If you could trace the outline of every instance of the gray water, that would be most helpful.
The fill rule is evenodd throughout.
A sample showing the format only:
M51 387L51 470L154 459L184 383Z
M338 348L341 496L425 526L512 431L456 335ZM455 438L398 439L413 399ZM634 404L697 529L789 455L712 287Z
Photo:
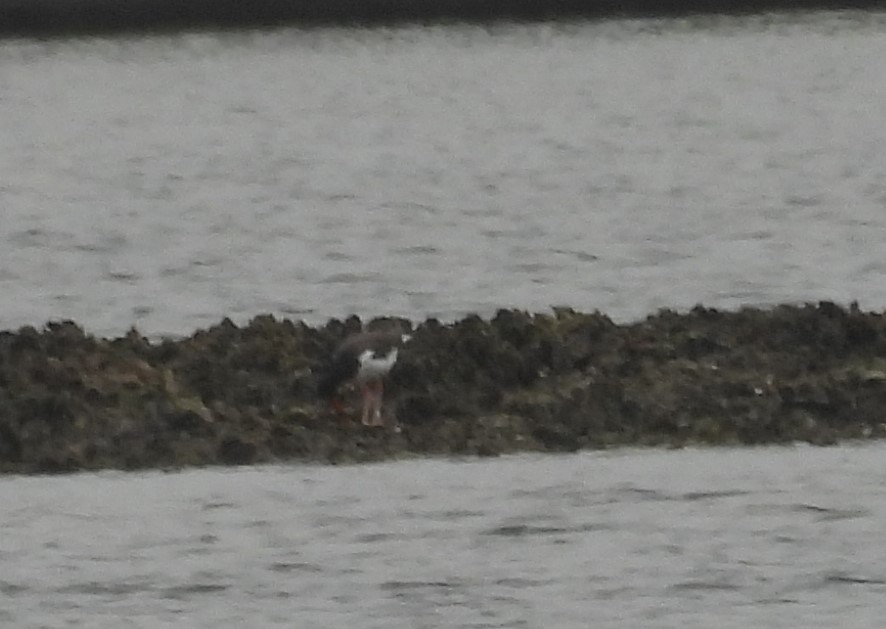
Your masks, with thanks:
M302 466L139 474L110 474L0 479L0 560L0 622L9 627L206 627L393 628L488 627L582 629L590 627L718 628L881 627L886 607L886 518L884 445L866 446L644 451L515 457L467 461L427 460L341 468Z
M241 322L264 311L315 322L346 313L452 317L509 306L541 311L556 303L601 310L618 319L638 318L660 307L720 306L828 299L886 308L886 211L886 17L860 13L827 13L780 17L613 21L588 24L263 32L41 41L0 40L0 329L71 317L98 334L118 334L134 324L150 335L184 335L229 316ZM0 479L0 624L17 627L492 627L880 627L886 608L883 445L863 447L615 452L473 461L416 461L343 468L299 466L159 473Z
M5 297L0 329L71 317L98 334L120 334L133 324L149 335L184 335L229 316L240 323L264 311L315 322L350 313L450 318L509 306L538 311L565 304L632 320L662 307L687 308L699 302L718 307L828 299L886 308L883 248L886 220L886 14L820 13L788 16L359 30L333 29L41 41L0 40L0 290Z

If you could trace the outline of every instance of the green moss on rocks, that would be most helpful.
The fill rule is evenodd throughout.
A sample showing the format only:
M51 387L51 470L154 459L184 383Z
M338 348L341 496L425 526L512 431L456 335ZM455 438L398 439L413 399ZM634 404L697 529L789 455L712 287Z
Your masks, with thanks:
M448 325L432 319L417 324L396 320L414 334L390 376L387 389L388 428L374 429L335 415L315 398L316 374L337 343L363 326L356 316L317 327L263 315L240 327L227 320L182 340L151 343L135 330L118 339L98 339L70 321L0 333L0 472L64 472L78 469L167 467L210 464L243 464L279 460L354 462L428 454L494 455L522 450L559 451L627 445L754 444L802 441L824 445L848 438L880 438L886 430L886 317L825 303L726 312L698 307L687 313L662 311L633 324L617 325L604 315L559 308L549 315L503 309L488 321L472 315Z

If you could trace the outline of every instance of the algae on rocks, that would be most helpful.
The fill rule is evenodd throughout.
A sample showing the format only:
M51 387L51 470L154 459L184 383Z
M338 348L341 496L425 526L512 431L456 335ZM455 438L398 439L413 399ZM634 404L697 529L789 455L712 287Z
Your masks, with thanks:
M885 315L824 303L727 312L699 307L685 313L663 310L639 322L617 325L604 315L558 308L548 315L503 309L488 321L474 315L448 324L432 319L417 324L396 320L413 334L388 378L386 398L387 428L371 428L332 413L315 395L316 375L341 339L363 327L357 316L316 327L263 314L241 328L229 320L180 340L148 341L134 329L119 339L97 339L70 321L0 333L0 472L57 472L83 469L169 467L289 460L351 462L428 454L492 455L522 450L563 451L621 445L756 444L801 441L825 445L840 439L882 437L886 432L886 322Z

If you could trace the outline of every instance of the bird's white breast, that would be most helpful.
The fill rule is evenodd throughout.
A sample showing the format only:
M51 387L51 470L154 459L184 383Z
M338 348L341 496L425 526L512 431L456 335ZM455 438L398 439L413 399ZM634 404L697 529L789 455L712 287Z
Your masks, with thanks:
M397 360L398 348L392 348L386 355L379 357L374 356L373 350L366 350L361 353L358 358L360 365L359 371L357 377L360 380L369 380L382 377L388 373Z

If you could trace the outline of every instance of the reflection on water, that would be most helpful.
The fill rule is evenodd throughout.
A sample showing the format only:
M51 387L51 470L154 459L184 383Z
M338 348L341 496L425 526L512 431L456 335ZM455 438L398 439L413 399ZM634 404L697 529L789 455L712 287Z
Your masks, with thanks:
M347 467L286 466L138 474L111 473L52 477L8 477L1 480L0 558L17 568L0 578L0 617L17 627L59 626L63 620L90 627L119 627L122 618L140 624L205 627L240 621L254 626L465 627L652 627L701 626L834 627L847 616L874 619L884 612L886 549L882 535L886 506L881 492L883 445L865 446L598 452L564 456L519 456L488 460L427 460Z
M844 12L764 17L360 30L328 29L54 41L0 41L3 154L0 278L6 301L0 327L41 323L50 317L71 317L102 334L118 334L134 323L150 334L184 334L229 315L240 321L266 311L317 321L349 313L452 317L510 306L540 311L561 303L632 319L664 306L683 307L699 302L721 307L811 299L860 300L864 308L886 305L879 243L884 240L886 77L884 15Z

